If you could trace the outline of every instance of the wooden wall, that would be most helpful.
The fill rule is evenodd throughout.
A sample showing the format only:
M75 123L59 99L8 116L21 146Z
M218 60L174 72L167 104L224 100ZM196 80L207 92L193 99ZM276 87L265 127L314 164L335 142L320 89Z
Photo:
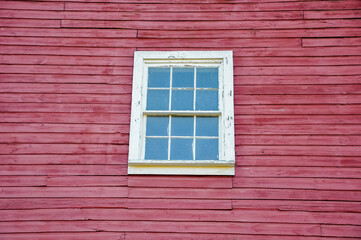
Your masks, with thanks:
M0 73L0 239L9 240L192 240L304 240L355 239L361 236L361 0L327 1L268 0L69 0L48 0L44 1L0 1ZM133 56L134 50L234 50L236 134L236 177L127 176L127 158L129 130Z

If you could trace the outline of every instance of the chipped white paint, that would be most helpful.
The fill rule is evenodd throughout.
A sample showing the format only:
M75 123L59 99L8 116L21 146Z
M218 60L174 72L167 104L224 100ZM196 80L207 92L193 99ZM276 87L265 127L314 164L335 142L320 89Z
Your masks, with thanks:
M135 52L134 59L131 120L129 150L128 174L158 174L191 175L234 175L235 154L234 135L234 117L233 94L233 60L232 51L188 51L166 52L151 51L147 52L142 51L140 52ZM170 161L164 160L160 161L148 160L144 160L145 149L145 123L146 115L158 115L162 114L183 115L192 115L195 111L145 111L148 66L210 66L219 68L219 111L202 111L200 115L220 116L219 127L220 131L219 138L219 160L215 161L199 161L195 160L191 161Z

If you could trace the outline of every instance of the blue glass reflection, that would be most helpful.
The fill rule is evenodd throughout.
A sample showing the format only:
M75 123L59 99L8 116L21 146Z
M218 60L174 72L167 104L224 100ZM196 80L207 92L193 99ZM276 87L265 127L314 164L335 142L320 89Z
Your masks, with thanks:
M218 139L196 139L196 160L218 160Z
M172 87L188 87L193 88L194 86L194 69L192 68L173 68L173 72Z
M148 87L170 87L170 68L148 68Z
M145 159L148 160L167 160L168 158L168 139L166 138L146 138L145 151Z
M172 121L171 123L172 127L171 134L173 136L193 136L194 120L194 118L192 117L172 117Z
M193 139L178 139L172 138L171 141L171 146L170 159L173 160L193 160L193 148L192 143L193 145Z
M151 116L147 117L146 136L168 136L168 129L169 117L162 117L154 116Z
M149 110L169 110L169 90L153 90L149 89L147 93L147 105L146 109Z
M218 121L218 117L197 117L196 120L196 136L214 136L218 137L218 126L219 128Z
M193 98L194 98L193 94L193 90L173 90L172 93L172 104L171 109L174 110L193 110Z
M197 68L197 76L196 87L199 88L218 88L218 68Z
M196 110L218 110L218 90L197 90L196 93Z

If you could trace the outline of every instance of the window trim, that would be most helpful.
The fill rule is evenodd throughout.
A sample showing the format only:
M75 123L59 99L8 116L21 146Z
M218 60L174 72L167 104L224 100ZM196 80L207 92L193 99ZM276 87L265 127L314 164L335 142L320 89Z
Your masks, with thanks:
M131 119L128 162L128 174L165 174L170 175L174 174L191 175L234 175L235 156L234 133L233 81L233 60L232 51L163 51L135 51L134 57ZM147 84L147 66L174 65L178 66L215 66L219 66L219 102L221 103L218 111L202 111L202 114L211 115L220 113L220 131L219 156L219 160L142 160L144 153L143 139L145 138L145 125L144 116L151 112L151 114L162 114L164 111L145 111ZM165 111L177 115L189 114L189 111Z

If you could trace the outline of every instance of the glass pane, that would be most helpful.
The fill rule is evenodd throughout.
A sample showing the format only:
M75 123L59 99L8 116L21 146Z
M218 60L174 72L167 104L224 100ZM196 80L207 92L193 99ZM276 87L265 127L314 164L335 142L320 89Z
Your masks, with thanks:
M192 145L193 143L193 139L178 139L172 138L171 141L171 146L170 159L173 160L193 160L193 149Z
M149 136L168 136L168 129L169 117L163 117L149 116L147 118L146 135Z
M172 110L193 110L193 90L173 90L172 93Z
M218 117L197 117L196 120L196 136L214 136L218 137Z
M170 68L148 68L148 87L170 87Z
M167 160L168 158L168 138L146 138L145 151L145 159L148 160Z
M218 139L196 139L196 160L218 160Z
M197 76L196 87L199 88L218 88L218 68L197 68Z
M173 68L173 74L172 87L188 87L193 88L194 86L194 69L192 68Z
M171 130L171 135L174 136L193 136L194 120L194 118L192 117L172 117Z
M148 90L147 95L147 110L169 110L169 90Z
M218 90L197 90L196 93L196 110L218 110Z

